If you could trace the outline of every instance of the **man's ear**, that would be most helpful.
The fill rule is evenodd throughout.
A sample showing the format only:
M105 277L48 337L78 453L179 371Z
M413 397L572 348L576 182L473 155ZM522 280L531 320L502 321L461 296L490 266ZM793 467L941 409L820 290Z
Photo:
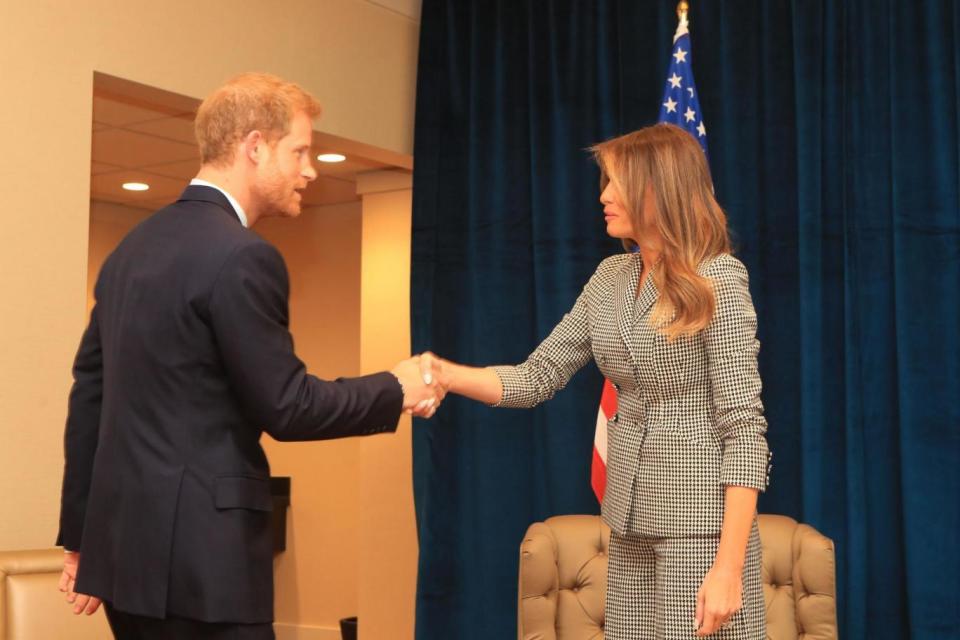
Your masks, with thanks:
M240 145L241 151L248 160L254 164L259 164L263 161L266 143L265 139L259 130L253 130L245 136Z

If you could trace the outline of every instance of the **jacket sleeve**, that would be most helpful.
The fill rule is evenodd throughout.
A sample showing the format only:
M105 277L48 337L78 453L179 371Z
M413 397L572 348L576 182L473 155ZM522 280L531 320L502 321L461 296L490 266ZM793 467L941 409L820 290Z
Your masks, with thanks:
M103 383L103 365L97 306L93 308L88 326L82 337L72 370L74 380L69 397L64 443L65 462L61 500L60 525L56 544L77 552L80 548L88 497L98 440Z
M514 366L493 366L494 370L500 379L503 390L501 400L494 407L527 408L536 406L552 398L556 392L564 388L572 376L592 358L592 350L586 303L588 292L596 275L584 288L571 309L547 337L522 364Z
M757 361L760 344L756 337L757 321L748 285L748 274L743 264L733 256L723 254L711 264L705 274L713 279L716 303L714 316L704 333L714 419L722 444L721 482L726 485L745 486L763 491L767 487L770 455L765 435L767 428L761 397L761 383Z
M386 372L360 377L323 381L307 373L305 365L294 353L292 337L288 329L288 277L284 262L278 251L264 241L240 246L224 264L212 291L209 306L210 320L229 380L248 419L278 440L315 440L392 431L396 429L402 406L402 389L394 376ZM337 313L335 301L328 312Z

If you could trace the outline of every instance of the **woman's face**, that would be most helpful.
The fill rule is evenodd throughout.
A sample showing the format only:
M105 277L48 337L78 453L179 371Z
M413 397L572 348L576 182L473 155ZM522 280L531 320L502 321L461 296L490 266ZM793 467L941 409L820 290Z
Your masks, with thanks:
M607 233L612 237L620 239L635 239L632 221L624 205L623 200L613 180L609 180L600 197L600 201L604 206L603 210Z
M645 189L643 201L643 209L640 216L641 228L635 229L632 220L623 204L623 199L614 181L610 180L601 194L600 201L604 206L604 215L607 227L607 233L612 237L620 239L631 239L639 245L648 246L654 246L658 244L659 233L656 227L656 199L653 191L649 186Z

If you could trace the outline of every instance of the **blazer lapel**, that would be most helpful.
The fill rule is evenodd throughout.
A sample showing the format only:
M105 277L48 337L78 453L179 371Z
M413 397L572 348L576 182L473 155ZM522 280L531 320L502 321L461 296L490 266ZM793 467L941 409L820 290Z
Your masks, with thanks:
M635 317L638 319L646 313L648 309L652 306L659 296L659 291L655 284L651 272L646 279L637 297L636 302Z
M639 280L642 269L642 259L637 254L628 264L626 271L618 276L616 293L617 309L617 323L620 334L634 367L634 374L640 382L642 365L638 357L640 353L649 353L655 335L655 331L640 331L640 324L647 321L648 312L659 297L659 292L650 273L638 292Z
M618 275L616 283L615 299L618 331L626 349L632 355L631 347L634 323L636 319L635 312L635 297L639 280L639 274L641 262L639 256L632 256Z

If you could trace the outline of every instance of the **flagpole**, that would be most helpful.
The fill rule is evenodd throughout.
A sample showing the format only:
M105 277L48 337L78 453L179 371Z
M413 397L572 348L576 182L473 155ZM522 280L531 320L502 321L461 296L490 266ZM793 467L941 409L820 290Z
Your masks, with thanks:
M676 11L677 11L677 15L679 19L684 19L689 9L689 3L683 0L678 3Z

